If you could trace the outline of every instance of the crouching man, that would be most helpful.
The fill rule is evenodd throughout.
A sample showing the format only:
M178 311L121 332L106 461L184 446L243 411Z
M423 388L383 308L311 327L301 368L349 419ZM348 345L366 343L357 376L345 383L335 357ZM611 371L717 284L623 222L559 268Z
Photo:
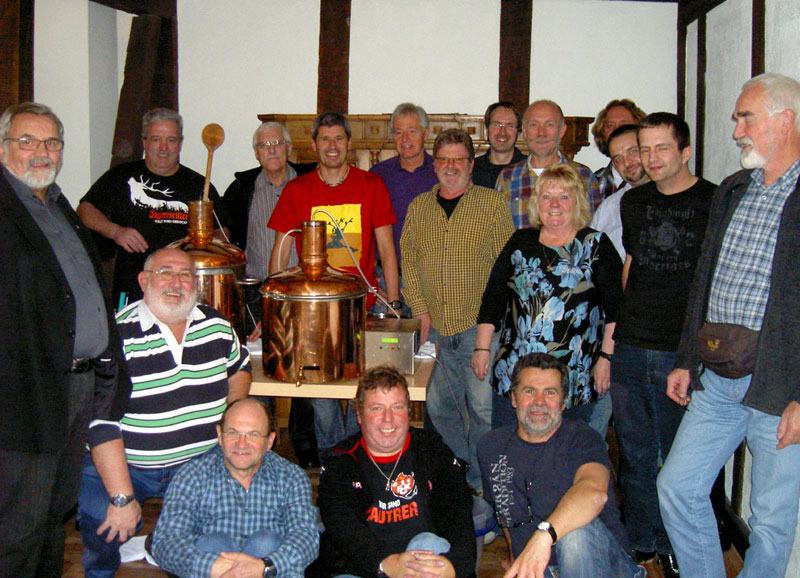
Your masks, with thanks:
M473 501L461 465L437 433L409 427L410 400L407 383L402 374L390 367L380 367L368 371L360 378L355 401L361 432L336 445L333 456L325 461L320 477L318 504L326 530L322 537L320 568L314 575L352 575L367 578L401 578L405 576L475 577L476 544L471 513Z
M261 578L302 578L305 567L318 556L317 512L311 502L311 486L308 478L298 466L271 452L276 435L272 428L273 421L265 404L250 397L229 404L217 428L219 446L185 465L176 475L165 497L161 514L153 536L152 553L162 569L183 577L209 577L231 576Z
M518 425L500 428L487 433L479 443L478 454L486 500L492 504L512 550L512 564L504 578L535 577L586 578L604 576L644 578L646 569L637 566L625 550L627 542L615 503L606 447L599 434L580 421L561 419L569 383L568 369L562 362L546 353L527 354L518 361L512 374L511 399L517 415Z

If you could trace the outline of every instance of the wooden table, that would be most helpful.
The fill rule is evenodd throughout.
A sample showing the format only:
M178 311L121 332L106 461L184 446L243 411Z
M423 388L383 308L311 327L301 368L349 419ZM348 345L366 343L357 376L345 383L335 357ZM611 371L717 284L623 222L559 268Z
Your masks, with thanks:
M354 399L357 386L357 379L349 379L334 383L322 384L303 383L299 388L293 383L288 383L265 378L261 356L254 355L251 359L253 380L251 385L250 394L263 396L286 397L326 398L335 399ZM426 390L435 362L432 358L415 358L415 374L405 376L409 386L410 397L412 401L424 401L426 397Z

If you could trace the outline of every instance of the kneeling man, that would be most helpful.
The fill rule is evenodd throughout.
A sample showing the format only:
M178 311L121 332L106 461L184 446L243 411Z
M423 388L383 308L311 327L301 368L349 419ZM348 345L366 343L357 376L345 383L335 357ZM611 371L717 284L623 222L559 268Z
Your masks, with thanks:
M183 576L231 576L301 578L305 567L318 555L317 513L311 502L311 487L308 477L299 467L270 451L276 437L269 410L265 404L253 398L246 398L229 405L217 427L219 446L181 468L169 487L153 538L153 554L162 569Z
M566 578L607 576L644 578L646 569L636 566L625 550L627 542L615 503L606 447L599 434L578 420L561 420L569 384L568 370L562 362L547 354L535 353L521 357L512 373L511 398L517 414L518 425L496 429L485 435L479 443L478 454L486 500L492 504L512 550L513 563L504 577L557 577Z
M326 530L322 537L320 562L325 566L323 574L389 578L425 575L446 578L475 576L476 545L471 514L473 499L459 461L435 432L409 427L410 400L407 383L402 374L390 367L378 367L367 372L360 378L355 401L361 432L336 445L333 456L325 461L320 477L318 504Z

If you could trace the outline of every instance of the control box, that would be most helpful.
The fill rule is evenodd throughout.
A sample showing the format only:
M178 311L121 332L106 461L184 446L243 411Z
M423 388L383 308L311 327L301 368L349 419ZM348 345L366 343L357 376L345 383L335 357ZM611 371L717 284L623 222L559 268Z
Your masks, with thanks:
M414 357L420 346L421 321L419 319L397 318L393 317L383 318L374 318L368 317L366 321L365 352L365 370L382 365L391 365L403 374L412 375L415 370L415 361Z

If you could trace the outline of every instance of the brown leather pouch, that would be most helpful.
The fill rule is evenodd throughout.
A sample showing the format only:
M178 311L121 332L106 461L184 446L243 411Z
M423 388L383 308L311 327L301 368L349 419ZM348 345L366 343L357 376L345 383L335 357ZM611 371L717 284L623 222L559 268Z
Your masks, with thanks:
M759 332L740 325L721 323L704 323L698 334L698 348L700 357L705 367L726 378L737 379L752 373L754 368Z

